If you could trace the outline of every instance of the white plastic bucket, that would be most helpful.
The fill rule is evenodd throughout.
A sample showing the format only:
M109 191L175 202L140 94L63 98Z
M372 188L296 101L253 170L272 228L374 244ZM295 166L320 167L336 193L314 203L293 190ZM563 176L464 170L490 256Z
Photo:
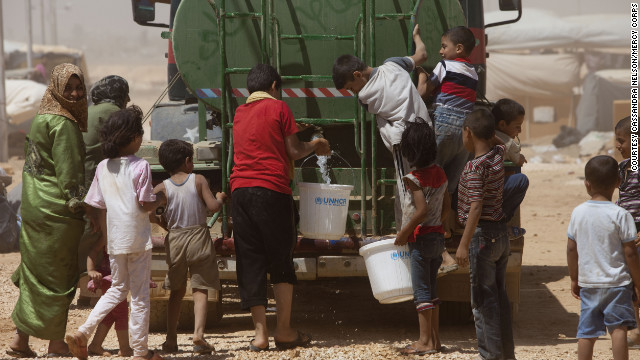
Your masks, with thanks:
M381 304L388 304L406 301L413 299L413 290L411 281L410 264L410 253L407 245L401 246L394 245L395 239L382 240L363 246L359 251L360 255L364 257L366 267L372 290L374 296Z
M304 237L314 239L322 239L337 240L344 236L348 212L349 198L353 185L348 185L309 183L301 182L297 184L299 191L299 197L300 231Z

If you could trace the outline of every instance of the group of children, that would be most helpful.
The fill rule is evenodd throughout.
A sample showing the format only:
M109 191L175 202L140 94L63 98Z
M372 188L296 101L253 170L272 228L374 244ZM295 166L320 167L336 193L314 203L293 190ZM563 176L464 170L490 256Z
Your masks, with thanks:
M417 88L409 74L428 58L416 24L413 32L416 54L402 58L390 58L377 68L366 66L360 59L345 54L334 63L333 77L336 87L348 89L357 94L360 102L370 112L376 114L377 124L384 142L393 155L397 181L396 204L400 203L401 217L396 212L397 245L409 244L412 283L420 330L419 340L401 350L405 355L421 355L437 353L442 350L438 330L439 319L436 280L440 266L447 262L470 267L471 283L471 298L481 359L515 359L510 306L505 287L505 274L509 251L509 236L506 224L521 203L528 187L528 180L524 174L513 174L505 178L504 161L509 160L519 167L526 161L519 151L519 145L515 142L524 118L524 108L511 99L500 100L491 111L483 108L474 110L478 77L469 57L475 45L475 37L467 27L455 27L444 33L441 40L441 60L430 75L420 68ZM444 246L445 234L450 235L453 224L448 214L451 209L457 212L457 221L465 227L455 259L451 259ZM435 106L434 119L432 124L423 99L432 98Z
M510 307L505 281L510 235L506 224L514 214L529 187L524 173L505 173L504 161L510 161L519 167L526 162L516 141L524 119L524 107L510 99L499 100L492 109L474 108L478 78L469 58L476 42L473 34L467 27L450 28L441 38L441 60L430 75L418 66L428 58L416 24L413 34L417 52L412 56L387 59L381 66L372 68L353 55L343 55L334 62L333 79L337 88L354 91L363 107L374 114L385 146L392 152L396 173L396 245L409 245L414 299L420 327L419 340L400 350L404 354L422 355L441 352L436 278L441 265L470 266L471 300L478 342L479 359L515 359ZM168 315L168 330L163 352L178 351L176 330L180 303L185 294L187 273L191 276L195 312L194 353L210 353L215 349L203 339L208 290L219 289L215 256L206 225L207 213L219 210L226 197L225 193L212 194L204 177L193 174L193 147L179 139L164 142L159 151L160 162L172 177L152 188L149 163L135 156L142 140L141 111L133 106L110 115L101 131L104 153L109 158L100 163L85 202L101 210L99 219L105 235L87 260L91 279L98 284L104 273L96 272L95 253L106 246L113 281L80 329L65 337L74 356L85 360L88 340L100 322L132 293L128 335L119 336L122 355L132 352L136 360L161 358L147 347L151 248L149 215L159 207L167 207L159 222L170 231L165 242L169 271L163 286L171 291ZM607 328L612 336L615 359L624 359L627 329L636 326L638 310L632 306L633 286L640 287L640 268L634 242L640 221L640 184L637 173L630 170L628 160L618 165L611 157L595 157L585 167L585 185L592 200L575 209L569 228L568 258L574 296L583 299L578 336L580 360L590 358L594 341ZM453 226L452 219L465 227L454 260L443 245ZM630 156L630 127L626 118L615 128L620 150L624 157ZM619 203L634 215L610 203L613 191L619 184L618 172L622 177ZM432 98L435 108L433 123L423 100ZM409 73L418 68L418 87L414 86ZM91 353L103 351L98 342ZM273 81L274 95L280 87ZM601 304L619 304L602 309ZM256 101L274 97L262 95Z
M158 354L148 349L147 345L150 307L150 281L151 257L150 220L161 224L168 232L165 242L169 269L163 285L170 293L167 315L167 337L161 349L165 352L178 352L177 325L182 299L185 295L188 275L193 289L194 315L193 353L208 354L216 350L203 338L206 320L208 291L220 289L214 250L207 225L207 213L219 211L226 198L224 193L212 194L205 177L193 173L193 145L180 140L167 140L159 149L160 163L171 176L153 188L149 162L134 155L139 149L142 141L142 111L135 105L113 113L103 124L100 131L103 152L107 158L99 164L84 203L99 210L98 221L103 235L91 250L87 259L87 271L94 288L102 288L103 293L83 325L74 333L67 334L65 338L71 352L76 358L85 359L90 355L106 355L101 343L114 322L120 347L119 356L132 356L136 359L162 359ZM158 207L166 209L159 220L155 214ZM128 321L127 297L129 293L131 310ZM88 340L95 331L92 343L88 345ZM103 252L102 264L98 259Z

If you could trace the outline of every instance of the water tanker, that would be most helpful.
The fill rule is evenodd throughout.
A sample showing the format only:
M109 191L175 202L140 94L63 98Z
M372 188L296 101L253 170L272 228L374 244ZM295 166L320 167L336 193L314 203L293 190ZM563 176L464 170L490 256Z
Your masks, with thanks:
M423 65L429 72L438 63L441 35L445 30L458 25L468 26L475 33L477 45L470 57L480 77L478 99L488 103L484 95L486 72L485 27L497 24L485 25L482 2L470 0L444 0L432 1L410 0L381 1L369 0L254 0L236 1L214 0L132 0L134 20L144 26L164 26L154 22L156 3L170 4L170 24L162 36L169 40L168 91L170 102L160 104L151 116L151 138L160 141L170 138L187 138L196 144L196 170L206 175L214 191L227 191L233 156L232 120L235 108L244 103L249 94L246 88L246 74L256 63L270 63L282 76L282 99L289 105L298 123L310 125L298 135L306 142L314 132L321 131L341 160L332 167L330 174L333 183L353 185L344 235L340 240L299 238L295 253L295 265L299 280L316 280L324 278L367 276L364 261L357 251L363 244L396 233L393 213L395 177L392 156L383 146L372 115L365 112L351 93L335 88L331 79L333 61L342 54L354 54L373 67L390 57L413 54L412 29L417 22L430 59ZM221 279L235 279L235 263L230 209L226 208L210 220L215 238ZM442 300L458 303L451 307L470 313L468 272L462 270L447 277L438 285ZM514 305L519 302L519 280L522 246L519 246L520 255L511 260L509 294ZM318 168L298 160L295 171L296 181L322 182ZM155 182L168 177L157 163L157 142L144 146L140 154L151 161ZM167 294L156 293L154 300L159 316L152 316L152 328L161 329L165 321L159 305ZM162 250L158 249L154 259L154 277L162 282L164 272ZM500 0L501 9L521 11L520 0ZM221 317L217 295L210 308L210 322ZM190 315L186 315L180 323L188 327ZM446 244L455 251L455 240ZM157 233L156 243L161 243L162 235ZM294 199L299 194L294 187Z

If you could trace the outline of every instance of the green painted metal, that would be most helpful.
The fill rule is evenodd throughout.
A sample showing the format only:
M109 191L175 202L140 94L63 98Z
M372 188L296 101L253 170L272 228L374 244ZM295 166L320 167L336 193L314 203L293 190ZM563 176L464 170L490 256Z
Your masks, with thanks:
M333 87L330 73L333 62L340 54L351 53L365 60L372 66L378 65L387 57L413 53L411 34L414 22L421 24L421 34L430 55L426 68L434 67L439 59L440 36L448 25L465 24L465 19L458 0L439 0L435 1L407 0L384 1L366 0L327 0L316 2L305 0L274 1L266 0L229 1L223 0L190 0L181 2L175 17L172 36L173 48L177 66L190 91L199 97L199 111L203 114L206 107L219 110L222 130L221 189L226 192L233 158L232 123L235 108L245 100L231 96L231 88L245 88L246 75L251 67L259 62L270 63L276 67L283 79L283 88L310 88ZM284 98L298 122L321 126L332 147L353 164L360 163L354 170L358 173L355 192L360 200L351 204L362 209L360 224L355 227L364 229L363 233L378 234L392 229L389 219L393 217L392 202L394 178L390 158L386 150L379 154L377 150L381 145L375 124L375 117L366 113L353 97L325 98ZM206 95L199 89L220 89L221 96ZM207 118L201 115L201 131ZM223 219L227 217L226 206L222 212ZM202 131L198 134L202 139L207 133ZM226 220L222 229L226 233Z

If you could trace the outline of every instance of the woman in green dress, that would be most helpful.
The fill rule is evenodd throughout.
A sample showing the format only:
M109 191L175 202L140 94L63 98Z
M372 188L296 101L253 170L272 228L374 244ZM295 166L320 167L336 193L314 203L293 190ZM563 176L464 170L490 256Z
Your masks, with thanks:
M29 336L49 340L48 355L53 356L69 353L64 339L69 306L74 297L78 278L78 245L84 229L83 210L83 199L86 192L84 185L84 170L85 150L81 131L86 131L87 121L87 102L83 74L77 66L70 64L60 64L53 69L50 83L43 97L38 114L33 121L25 142L25 163L23 171L22 214L23 221L20 237L21 262L11 279L19 289L20 294L12 315L12 319L18 330L6 354L16 357L36 357L35 353L29 348Z

